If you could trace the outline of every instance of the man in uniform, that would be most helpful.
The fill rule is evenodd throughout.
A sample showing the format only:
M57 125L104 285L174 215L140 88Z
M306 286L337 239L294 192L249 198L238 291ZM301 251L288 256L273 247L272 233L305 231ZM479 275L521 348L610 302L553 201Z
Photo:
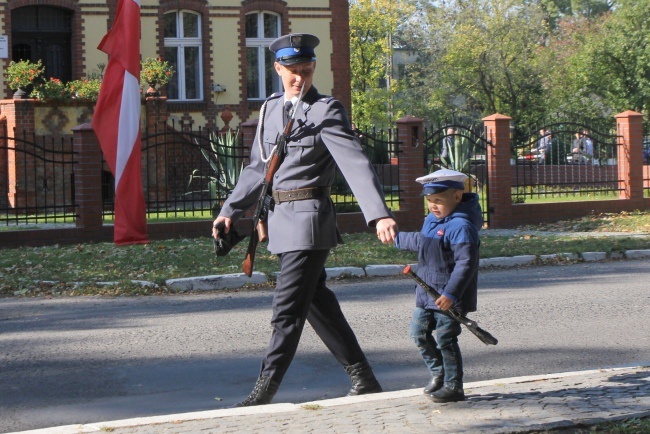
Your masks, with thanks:
M295 354L306 319L333 355L344 367L353 382L347 396L381 392L381 388L352 330L344 316L334 293L326 287L325 263L330 250L342 241L336 225L336 216L330 193L337 164L357 199L368 225L376 228L378 239L384 243L392 243L398 231L397 225L385 203L382 189L372 166L363 152L358 139L352 130L344 107L333 97L321 95L312 84L316 61L314 50L320 40L312 34L290 34L276 39L269 48L277 55L274 66L282 81L284 92L272 95L261 108L257 134L251 152L250 164L242 172L235 188L214 223L213 236L218 237L217 226L223 226L226 234L243 213L255 204L260 194L268 160L276 140L283 132L288 109L297 111L282 163L274 176L272 187L273 204L268 215L269 251L279 257L280 268L272 303L272 334L267 352L262 361L260 375L249 397L236 406L250 406L271 403ZM302 89L303 99L297 102Z

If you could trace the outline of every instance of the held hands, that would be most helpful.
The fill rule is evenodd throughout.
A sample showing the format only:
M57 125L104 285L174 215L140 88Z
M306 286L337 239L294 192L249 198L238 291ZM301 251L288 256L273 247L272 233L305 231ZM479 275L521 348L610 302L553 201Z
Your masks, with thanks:
M383 218L376 221L376 230L378 239L384 244L394 243L395 238L399 230L397 224L395 220L391 218Z

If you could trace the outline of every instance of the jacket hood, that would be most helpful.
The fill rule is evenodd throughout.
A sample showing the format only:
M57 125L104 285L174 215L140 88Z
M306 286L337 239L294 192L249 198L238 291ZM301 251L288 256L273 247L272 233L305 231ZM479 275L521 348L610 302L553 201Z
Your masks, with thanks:
M432 219L433 222L440 223L447 222L452 219L461 218L470 222L478 231L482 228L484 221L479 201L479 196L475 193L463 193L461 201L454 211L445 218L438 220L433 214L429 214L427 219Z

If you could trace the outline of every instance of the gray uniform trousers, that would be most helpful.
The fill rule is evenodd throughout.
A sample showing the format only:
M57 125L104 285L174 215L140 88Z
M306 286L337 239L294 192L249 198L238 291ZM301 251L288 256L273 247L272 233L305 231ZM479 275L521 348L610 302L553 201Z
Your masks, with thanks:
M336 296L325 284L326 275L324 265L329 254L328 250L295 251L279 254L282 271L278 278L273 300L273 314L271 322L273 330L267 353L262 362L261 375L270 377L280 383L295 355L306 318L329 350L339 362L345 366L354 364L363 360L365 356L352 330L342 312Z

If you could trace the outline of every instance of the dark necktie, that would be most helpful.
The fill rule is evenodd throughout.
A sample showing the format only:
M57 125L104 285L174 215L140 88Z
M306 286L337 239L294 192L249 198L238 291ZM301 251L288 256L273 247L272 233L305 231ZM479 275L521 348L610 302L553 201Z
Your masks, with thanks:
M284 107L284 124L286 125L290 117L290 112L293 106L293 103L290 101L286 101Z

